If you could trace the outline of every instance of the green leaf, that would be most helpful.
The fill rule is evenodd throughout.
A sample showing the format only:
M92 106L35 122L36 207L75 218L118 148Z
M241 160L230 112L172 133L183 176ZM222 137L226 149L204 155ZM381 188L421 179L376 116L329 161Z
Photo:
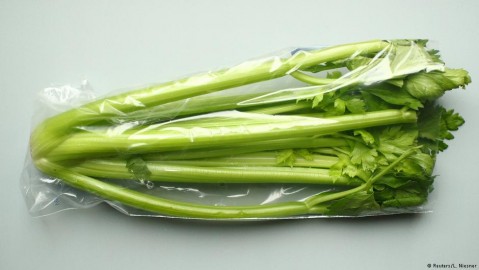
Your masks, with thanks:
M354 99L347 100L345 106L346 104L346 108L352 113L358 114L363 113L366 111L366 106L364 101L360 99L356 98L352 98Z
M374 136L369 132L363 129L359 130L354 130L354 133L353 133L355 136L360 135L362 139L365 143L369 145L374 143L375 141Z
M407 178L402 179L400 178L394 179L390 178L388 183L391 185L386 185L377 189L375 184L375 193L374 193L376 201L384 207L400 207L417 206L422 204L425 202L429 192L431 191L432 181L427 182L427 186L422 186L421 183L416 182L412 181L408 181ZM398 188L393 188L390 186L395 186ZM398 181L395 184L394 181Z
M390 162L388 160L385 156L378 156L376 159L377 164L380 165L385 165L383 166L389 165Z
M412 160L416 165L420 166L423 171L422 175L426 175L429 176L432 174L434 167L435 162L434 157L429 154L423 153L419 151L417 153L409 157L408 159Z
M417 99L412 96L404 90L393 86L382 85L374 88L367 89L368 92L374 95L391 104L396 105L406 106L412 109L417 110L423 107L423 104Z
M445 72L436 71L428 72L421 72L407 76L405 83L403 88L413 96L422 100L433 100L442 96L445 91L464 86L471 82L471 79L467 71L460 69L445 69Z
M291 167L293 167L295 160L296 162L296 157L294 151L291 149L287 149L278 152L276 158L276 163L280 165L287 165Z
M426 201L426 197L422 195L413 194L407 193L400 193L401 195L397 194L395 198L390 200L387 200L382 203L383 207L408 207L421 205Z
M332 92L321 93L317 95L313 98L313 104L312 108L318 108L323 110L327 113L330 109L330 108L334 106L334 101L336 100L338 95L336 91L332 91Z
M356 142L352 151L351 152L351 163L355 165L361 165L363 170L367 171L371 171L375 170L378 164L376 162L376 158L378 155L376 149L367 147L367 146L361 143L357 142Z
M343 115L345 112L346 106L346 102L344 100L337 98L334 102L334 115Z
M427 39L415 39L414 41L418 46L422 47L426 47L428 42L430 41Z
M380 110L391 109L391 106L383 100L367 92L367 90L360 92L366 107L366 111L378 111Z
M126 167L129 172L133 174L136 179L141 181L148 180L151 175L151 171L148 168L146 161L145 161L140 157L132 157L128 159L127 158Z
M394 86L401 88L404 84L404 80L401 78L394 78L396 79L391 79L386 81L386 83L387 83Z
M437 151L441 152L447 149L448 147L448 145L443 141L438 141L437 144L437 149L438 149Z
M340 158L340 161L339 161L330 167L329 172L329 176L333 178L333 182L334 181L340 178L343 174L343 168L345 164Z
M333 91L325 94L324 95L323 100L317 105L320 109L324 110L326 116L335 116L344 115L346 108L346 101L340 98L339 96L339 92L337 91Z
M441 117L445 123L447 129L451 131L455 131L466 122L465 121L458 113L455 113L453 109L449 110L446 110L444 109Z
M314 156L310 153L308 149L298 149L294 151L296 152L295 153L299 156L306 160L311 161L315 160L314 159Z
M441 123L442 112L440 107L430 103L428 103L420 112L418 116L418 136L421 138L426 138L430 140L434 141L438 139L441 133L440 125Z
M348 175L350 177L355 177L357 176L359 171L357 167L353 165L349 164L343 168L343 174Z
M319 94L317 95L313 98L312 107L312 108L316 108L323 99L324 95L323 97L323 94Z
M425 146L426 150L432 153L443 151L448 147L444 140L452 140L454 137L451 131L455 131L464 124L464 119L459 114L454 112L454 110L447 110L440 106L436 106L432 104L428 104L421 112L418 119L418 123L419 137L423 139L419 143Z
M413 128L406 128L400 125L396 125L383 128L378 137L379 144L378 147L378 151L382 153L390 162L396 159L396 155L399 155L415 146L415 142L417 138L418 134L417 129Z
M452 82L453 82L454 88L460 87L463 88L468 84L471 83L471 78L469 74L466 70L462 69L446 69L444 73L442 73L442 76L446 77L448 79ZM445 90L449 90L451 89L447 89Z
M358 68L359 67L368 65L372 60L372 58L361 56L357 56L351 59L346 62L346 66L348 69L349 70L353 70Z
M398 175L412 179L412 178L423 179L429 177L429 174L426 175L424 171L419 164L417 164L414 160L407 158L409 159L406 159L401 162L394 168Z
M331 79L337 79L341 77L342 75L343 74L339 71L331 71L333 72L328 72L326 76L326 78Z
M441 58L439 52L440 54L439 50L433 49L427 51L432 59L437 62L442 63L444 63Z
M459 127L465 123L464 119L457 113L454 113L454 110L447 110L441 107L440 110L441 114L439 127L440 133L437 139L435 140L439 141L440 148L443 149L447 148L447 144L443 140L451 140L455 137L450 131L456 131Z
M335 201L328 206L328 214L335 215L355 215L359 214L364 211L369 210L375 210L379 209L379 206L375 200L373 191L361 191L349 195Z
M380 178L380 179L375 182L375 186L378 185L385 185L395 189L399 188L408 184L411 182L410 178L406 177L399 177L391 175L387 175Z
M330 176L335 180L336 180L340 177L343 176L343 169L350 163L349 156L345 154L339 153L337 155L339 159L335 164L330 167L329 172L329 176Z

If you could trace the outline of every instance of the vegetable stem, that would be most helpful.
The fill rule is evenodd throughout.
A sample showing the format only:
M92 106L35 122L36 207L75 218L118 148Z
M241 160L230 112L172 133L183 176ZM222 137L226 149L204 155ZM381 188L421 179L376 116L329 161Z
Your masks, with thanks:
M77 133L67 138L48 155L51 160L77 159L93 155L109 155L125 153L145 153L160 152L187 149L195 149L215 146L215 147L249 142L255 140L268 140L317 135L324 135L347 130L402 123L416 123L416 115L414 111L391 110L384 110L361 114L340 116L320 119L307 117L301 117L289 118L293 121L286 123L277 123L254 125L241 125L224 128L205 128L197 127L190 129L165 129L138 131L136 134L133 128L131 134Z
M178 160L162 161L162 164L182 165L193 166L220 167L230 167L228 166L241 167L274 166L279 166L284 167L284 164L278 164L277 157L277 152L270 151L272 152L260 152L223 157L213 158L208 158L189 160ZM340 160L336 157L321 155L315 155L311 154L308 160L301 157L296 158L294 162L294 167L329 168Z
M271 105L264 108L248 110L246 111L250 113L267 114L272 115L276 114L287 113L288 112L311 108L311 104L307 102L303 102L299 103L295 103L283 104L272 106Z
M168 164L150 161L146 163L148 169L151 173L147 179L151 181L174 182L217 183L300 183L315 184L338 185L351 185L355 186L362 183L362 181L343 177L336 179L329 176L329 170L316 168L288 167L270 167L266 166L258 167L205 167L186 165ZM128 171L125 160L89 160L69 168L78 173L93 177L117 179L125 179L136 180L135 174Z
M245 143L232 145L228 147L222 147L208 148L184 151L181 150L168 152L147 154L141 156L147 160L187 160L205 158L223 157L227 156L251 153L262 151L301 148L314 148L347 146L348 142L341 138L331 138L323 136L324 137L303 137L283 139L263 141L256 141Z
M324 85L329 84L335 81L336 81L336 79L324 78L322 78L311 76L299 71L296 71L289 74L297 80L310 84L315 85Z

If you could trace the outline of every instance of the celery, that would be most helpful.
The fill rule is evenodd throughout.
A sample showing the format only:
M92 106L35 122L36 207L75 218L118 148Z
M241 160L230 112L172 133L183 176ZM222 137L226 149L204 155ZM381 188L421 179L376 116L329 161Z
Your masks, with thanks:
M356 215L389 207L402 207L423 204L432 186L432 170L436 154L447 147L445 140L452 139L452 132L465 122L458 114L436 106L432 103L446 91L467 85L471 79L465 70L445 68L436 51L427 50L423 40L383 41L377 40L308 51L297 51L289 57L250 61L231 68L140 89L91 102L47 119L35 128L31 137L31 152L34 164L41 172L60 179L70 185L113 201L163 215L200 218L225 219L279 217L302 215ZM213 206L169 200L126 188L121 183L131 180L188 183L253 183L270 184L285 183L334 186L340 189L311 196L305 200L272 204L239 206ZM288 75L312 86L229 96L211 96L206 94L282 77ZM318 72L331 69L325 78L309 75L305 72ZM336 68L346 68L351 71L343 76ZM183 108L178 108L187 98L193 98Z

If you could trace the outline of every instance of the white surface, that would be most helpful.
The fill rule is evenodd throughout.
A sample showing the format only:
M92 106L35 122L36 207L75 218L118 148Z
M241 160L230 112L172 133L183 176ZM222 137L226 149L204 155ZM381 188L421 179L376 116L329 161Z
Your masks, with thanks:
M313 269L428 269L427 264L479 264L479 182L477 168L479 162L477 136L479 129L477 83L478 78L479 6L478 1L236 1L114 1L98 0L76 1L0 1L0 80L1 150L0 161L2 172L0 194L0 269ZM473 81L467 91L455 91L444 98L446 104L457 109L468 120L448 150L439 157L436 170L438 177L432 197L434 213L422 215L356 219L282 221L276 222L221 223L180 221L128 217L106 206L85 210L69 211L36 220L28 215L18 184L27 147L33 105L37 91L54 83L78 84L86 77L101 94L117 89L150 82L160 81L231 64L290 46L326 45L380 38L428 38L435 41L448 65L452 67L462 67L470 71Z

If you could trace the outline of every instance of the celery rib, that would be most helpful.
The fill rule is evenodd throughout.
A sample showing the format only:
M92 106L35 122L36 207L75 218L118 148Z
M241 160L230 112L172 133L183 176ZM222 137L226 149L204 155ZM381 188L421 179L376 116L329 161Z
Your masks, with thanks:
M172 129L140 131L131 135L127 134L81 133L74 134L65 140L49 153L51 160L59 160L83 158L94 155L115 155L123 153L133 154L138 153L146 153L170 151L185 149L197 149L207 147L217 147L249 142L255 140L269 140L318 135L324 135L346 130L402 123L413 123L417 120L415 112L398 110L384 110L354 115L349 115L319 119L307 117L297 117L298 121L287 123L276 123L257 125L241 125L224 128L206 128L196 127L189 129Z
M151 173L147 179L151 181L174 182L217 183L299 183L314 184L337 185L357 185L363 182L345 177L334 178L329 175L329 170L316 168L288 167L270 167L266 166L260 167L206 167L186 165L170 164L149 161L146 166ZM122 160L103 160L91 160L85 161L75 166L70 167L71 170L91 177L136 180L136 176L127 169L126 161Z

